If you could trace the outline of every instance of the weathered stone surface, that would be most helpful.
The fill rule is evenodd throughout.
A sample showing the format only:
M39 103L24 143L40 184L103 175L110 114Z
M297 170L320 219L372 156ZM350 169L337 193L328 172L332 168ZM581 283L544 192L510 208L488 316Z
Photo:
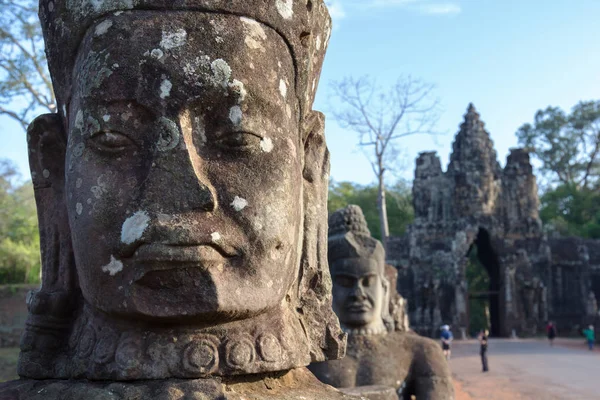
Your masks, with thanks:
M350 388L346 388L340 389L343 393L371 400L398 400L398 396L396 392L393 388L382 386L362 386L360 387Z
M26 318L28 314L25 300L28 294L31 290L36 288L36 285L0 285L0 348L5 347L18 347L20 338L24 328Z
M600 315L593 311L598 308L594 304L594 300L600 298L600 240L590 240L571 237L569 238L549 238L549 244L551 249L552 261L550 268L550 280L553 290L549 300L552 311L551 318L558 326L559 332L567 332L571 329L573 334L578 334L578 328L597 322Z
M539 203L536 183L528 153L521 149L512 149L504 169L500 168L491 139L474 107L470 105L453 144L453 151L447 171L443 173L439 159L434 152L421 153L417 159L413 189L415 220L404 238L389 238L387 260L399 270L398 290L408 299L411 326L422 334L437 336L440 325L447 323L454 326L456 332L467 330L469 291L466 276L467 255L473 244L477 245L479 255L491 278L489 301L493 335L509 336L513 330L520 335L540 333L549 318L564 327L582 323L590 290L600 296L600 278L593 278L596 267L586 259L585 252L600 253L600 241L583 242L577 239L546 239L538 213Z
M360 398L350 394L344 394L320 382L304 367L284 372L234 378L215 378L183 380L179 379L130 382L96 382L80 380L71 381L59 380L24 380L0 384L0 400L40 400L44 399L77 400L131 400L136 399L175 400L295 400L299 399L314 400L351 400Z
M368 385L383 385L394 388L401 399L410 399L412 394L419 398L446 400L454 398L451 375L446 361L438 343L430 339L424 338L412 332L393 332L382 335L361 335L353 334L349 335L346 357L342 359L313 364L309 368L320 380L335 387L343 388Z
M405 302L395 290L397 274L394 268L385 265L383 248L380 242L371 237L360 208L356 206L349 206L332 214L330 218L329 259L333 282L333 305L342 327L349 334L346 358L310 365L310 369L324 382L339 388L359 387L351 393L361 392L362 396L372 399L402 398L409 399L414 395L419 399L450 399L454 397L451 374L440 347L436 342L409 332L405 309ZM393 389L394 397L390 397L390 391L370 390L362 387L371 385L379 385Z
M40 13L59 114L42 115L31 124L28 134L30 161L39 214L43 262L43 286L30 297L27 326L21 342L19 374L28 380L5 385L3 390L27 397L34 391L48 392L43 398L71 398L90 398L86 391L97 393L97 398L111 397L112 387L125 388L121 398L153 397L157 391L170 390L165 399L185 397L174 394L198 392L199 398L297 398L306 389L309 397L339 398L343 395L313 381L303 367L314 361L338 358L344 354L345 338L331 309L330 278L326 260L328 153L324 139L324 116L311 109L332 25L324 2L283 0L231 1L198 0L167 2L160 0L40 1ZM280 396L263 388L278 387ZM282 374L274 382L266 373Z

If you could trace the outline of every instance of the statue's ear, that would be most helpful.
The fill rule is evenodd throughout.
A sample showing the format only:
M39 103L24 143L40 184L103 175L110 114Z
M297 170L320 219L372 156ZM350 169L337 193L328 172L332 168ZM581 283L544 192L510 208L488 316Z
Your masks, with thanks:
M314 184L321 180L325 182L325 186L328 187L329 163L329 152L327 148L324 134L325 124L325 118L322 113L315 111L311 111L306 118L303 125L304 164L303 175L304 179L310 183Z
M384 304L389 304L390 298L391 300L391 295L390 286L391 286L389 281L385 275L382 275L382 285L387 302L387 303Z
M303 173L304 234L300 270L298 314L307 334L310 345L312 362L337 359L343 357L345 350L345 336L341 330L338 320L332 309L331 291L332 285L327 258L327 246L328 214L327 207L329 164L329 154L324 137L324 117L322 113L311 111L304 120L303 127L304 164Z
M387 278L385 274L381 274L381 278L383 290L382 319L386 322L391 318L390 308L392 299L392 295L390 282Z
M61 117L57 114L45 114L36 118L28 127L27 137L29 153L29 160L38 213L42 259L42 290L46 292L69 291L75 286L71 238L66 209L65 186L65 159L67 143L67 135Z
M324 116L321 112L311 111L306 118L303 125L303 138L302 142L304 149L303 182L305 229L304 241L305 249L303 255L310 268L323 268L329 274L327 259L328 217L327 207L329 162L329 152L326 145L324 133Z
M41 379L62 377L61 373L54 370L55 360L67 344L74 316L80 298L79 294L65 199L65 159L67 143L67 136L61 119L57 113L38 116L29 126L27 136L29 152L29 159L37 207L39 225L42 268L42 284L39 290L33 291L27 298L29 314L21 340L21 352L19 357L18 372L21 377Z
M56 190L62 187L64 183L64 168L67 138L66 133L61 119L58 114L45 114L38 117L28 126L27 137L30 167L33 183L36 188L47 188L52 187Z

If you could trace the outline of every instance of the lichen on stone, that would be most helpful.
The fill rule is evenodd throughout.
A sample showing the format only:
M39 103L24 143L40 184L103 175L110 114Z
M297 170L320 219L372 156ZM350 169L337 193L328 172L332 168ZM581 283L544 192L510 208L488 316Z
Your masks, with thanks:
M111 259L109 263L106 265L102 267L102 271L107 273L111 276L114 276L123 270L123 263L119 260L115 259L115 257L111 255Z
M167 32L163 31L161 40L160 45L164 50L168 50L182 46L186 43L187 37L187 32L183 29L179 29L172 32Z

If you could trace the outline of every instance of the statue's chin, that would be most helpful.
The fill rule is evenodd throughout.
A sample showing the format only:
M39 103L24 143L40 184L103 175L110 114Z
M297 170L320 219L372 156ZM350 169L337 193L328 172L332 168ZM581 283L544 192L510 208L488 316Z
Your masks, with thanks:
M209 326L218 323L223 323L251 318L264 313L281 304L281 300L271 291L267 292L258 287L254 291L255 295L261 297L261 303L250 301L246 293L242 292L237 293L218 289L210 282L202 281L201 285L196 281L189 280L185 282L179 281L170 274L163 280L154 275L151 279L134 282L129 286L126 295L123 289L117 291L114 296L99 297L99 301L88 301L94 308L123 321L138 320L160 324L167 323Z
M342 326L349 329L356 329L367 328L372 325L369 321L363 320L350 320L352 321L348 321L342 322Z
M233 309L223 309L213 302L200 299L195 299L192 301L183 299L179 302L173 301L166 305L160 301L147 301L153 294L148 292L143 296L133 298L129 300L126 307L121 307L117 309L112 309L99 306L95 308L112 317L123 320L124 322L133 321L142 321L152 324L167 324L182 325L209 326L250 318L261 314L265 310Z
M349 315L344 319L342 323L346 325L350 326L354 328L361 328L376 324L378 322L377 319L372 316L371 313L364 312L360 313L353 313Z

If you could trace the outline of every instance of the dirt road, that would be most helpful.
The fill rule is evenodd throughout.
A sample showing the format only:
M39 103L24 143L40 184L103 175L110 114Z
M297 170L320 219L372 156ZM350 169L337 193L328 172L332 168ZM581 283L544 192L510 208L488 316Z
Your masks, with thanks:
M479 344L475 341L455 342L450 363L456 381L457 400L489 400L522 399L567 400L600 399L600 351L589 352L584 345L583 340L559 340L553 348L544 340L495 340L491 339L488 353L490 368L490 372L482 374L479 353Z

